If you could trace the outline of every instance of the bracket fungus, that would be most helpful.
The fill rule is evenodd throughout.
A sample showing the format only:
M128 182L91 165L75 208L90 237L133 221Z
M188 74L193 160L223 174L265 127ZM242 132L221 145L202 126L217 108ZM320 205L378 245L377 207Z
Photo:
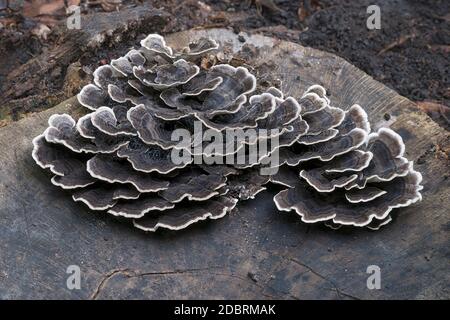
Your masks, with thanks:
M383 128L371 133L370 125L366 112L358 105L351 106L338 121L329 121L329 115L322 112L330 107L328 105L314 112L303 116L311 128L321 128L310 122L319 121L327 124L322 131L317 131L314 136L328 137L329 130L334 130L331 138L306 141L300 137L296 145L280 150L280 163L287 167L272 177L272 182L288 186L274 197L277 208L282 211L294 211L300 216L302 221L308 223L324 222L326 226L337 229L344 225L366 227L376 230L392 220L390 214L392 209L407 206L421 199L421 174L414 170L411 162L404 158L405 146L400 136L391 129ZM314 91L318 92L316 99L322 99L328 104L329 100L325 95L325 90L315 84ZM294 173L298 175L298 179L293 178Z
M154 231L160 228L179 230L201 220L221 218L234 209L239 200L253 199L270 182L284 187L273 199L280 211L295 211L305 223L323 222L334 230L343 225L365 226L375 230L391 220L390 212L394 208L406 206L420 199L421 176L404 156L404 145L400 136L388 128L371 133L367 115L360 106L354 105L346 111L332 106L324 88L319 85L310 86L300 98L285 97L282 91L273 87L263 90L257 84L257 79L245 68L220 63L209 67L201 63L203 57L220 47L213 39L202 38L179 50L169 47L162 36L152 34L141 41L140 46L94 71L93 83L86 85L77 96L79 103L89 111L77 120L66 114L51 115L48 129L33 140L33 157L37 164L52 173L51 183L70 192L74 201L83 202L92 210L105 212L132 222L135 227L147 231Z

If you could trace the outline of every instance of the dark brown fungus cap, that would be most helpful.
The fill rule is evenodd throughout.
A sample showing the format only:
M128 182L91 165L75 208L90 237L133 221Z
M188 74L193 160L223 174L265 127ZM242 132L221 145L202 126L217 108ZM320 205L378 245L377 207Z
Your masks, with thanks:
M127 159L132 165L135 170L148 173L152 172L156 172L161 174L165 174L177 169L185 167L193 161L193 159L189 159L188 161L182 161L179 163L173 163L171 155L172 151L163 149L157 145L148 145L137 138L132 138L127 144L118 149L117 154L118 157Z
M176 147L181 148L190 148L190 143L186 144L182 144L178 141L171 139L172 134L175 129L183 129L179 122L170 122L161 119L153 115L151 111L142 104L131 108L128 111L127 118L137 132L140 139L145 143L151 145L156 145L164 149L168 149Z
M210 52L219 48L219 44L214 40L210 38L204 37L190 43L187 47L182 48L178 54L178 55L183 56L187 58L196 58L196 57L204 55L206 53Z
M193 58L204 55L209 52L218 48L218 43L214 40L209 38L203 37L197 40L192 42L186 47L182 48L178 51L173 49L167 45L163 37L157 34L151 34L141 41L141 46L150 51L155 53L164 55L170 59L183 58Z
M187 199L191 201L204 201L218 194L218 189L226 185L227 177L220 175L203 173L198 169L192 169L181 173L172 179L168 188L159 192L159 195L163 198L172 203L177 203L184 199Z
M110 100L109 95L108 97L108 92L100 88L93 84L85 85L77 96L79 103L90 110L95 110L102 106L107 105Z
M149 86L157 90L161 90L187 83L200 72L199 67L194 64L183 59L175 61L173 64L168 64L155 67L154 70L150 71L143 66L133 67L134 76L144 84L144 85Z
M209 71L212 77L218 77L222 78L222 82L213 90L205 91L200 95L196 96L183 95L181 88L172 88L162 91L160 97L167 106L183 111L189 114L202 114L207 117L217 114L233 113L239 110L247 100L246 95L254 91L256 84L256 79L245 67L233 67L229 65L217 65L210 68Z
M96 184L80 190L75 191L72 196L75 201L79 201L84 203L92 210L105 210L115 205L119 199L139 199L140 193L136 189L131 186L123 185L109 185Z
M182 95L186 97L191 96L198 96L203 93L214 90L223 82L223 78L219 76L213 77L209 72L201 71L197 76L190 81L182 85L181 88Z
M374 199L387 193L386 191L378 188L374 186L367 186L366 188L362 189L353 189L346 192L345 191L345 196L348 201L352 203L366 202L374 200Z
M60 115L56 114L49 117L49 126L44 133L45 138L48 142L61 144L73 151L79 153L83 152L88 153L112 153L116 151L121 147L127 144L127 141L120 137L112 137L97 131L95 139L84 138L77 129L75 121L72 117L66 114Z
M315 84L311 86L306 89L305 94L310 93L314 93L320 97L321 98L325 100L328 105L330 105L330 100L327 96L327 92L325 88L323 86Z
M94 183L95 183L95 179L90 176L86 171L86 159L68 150L66 150L61 146L46 142L44 135L40 135L33 139L33 149L32 156L36 163L44 169L48 169L55 175L51 180L53 184L65 189L72 189L85 187Z
M167 45L164 38L161 36L157 34L150 34L144 39L140 42L141 46L146 49L152 52L165 55L171 58L173 54L173 52L172 48Z
M114 68L109 65L105 65L98 68L94 72L94 84L102 90L107 92L111 100L119 103L123 103L127 101L131 101L134 97L138 96L139 92L136 89L129 85L125 76Z
M279 185L284 186L290 188L294 188L297 183L298 183L300 179L298 175L298 171L296 168L285 165L279 167L276 173L270 176L270 182Z
M258 126L258 121L267 118L270 114L274 112L276 106L275 97L268 93L262 93L264 94L252 96L247 104L241 106L236 112L227 114L219 114L208 118L205 114L196 114L196 118L200 120L206 127L217 130L234 129L254 128Z
M174 230L181 230L196 222L207 219L218 219L223 217L233 209L236 205L238 200L230 197L223 196L210 199L203 202L190 201L181 204L172 209L167 210L158 214L147 215L142 218L134 220L134 225L138 228L145 231L155 231L159 228Z
M176 204L173 204L164 199L157 194L153 193L149 194L143 194L136 200L120 200L115 203L107 212L113 215L129 218L139 218L143 217L147 213L151 212L152 216L156 212L162 211L174 208Z
M374 218L371 223L370 223L366 226L367 228L375 231L380 229L383 226L391 222L392 220L392 219L391 215L387 215L386 217L382 219L378 219Z
M400 136L390 129L382 128L376 133L372 133L369 135L366 149L373 154L373 158L368 167L363 170L354 183L345 188L350 189L355 187L360 188L364 188L367 182L372 181L387 181L399 176L405 176L412 168L412 163L403 157L405 146Z
M300 177L306 180L309 185L313 187L320 192L331 192L338 188L343 187L353 181L357 178L357 174L352 174L341 176L335 177L337 178L328 177L319 170L311 170L307 171L303 169L300 173Z
M331 220L335 223L344 225L365 226L372 222L373 218L380 219L385 219L392 209L407 206L421 199L420 189L421 190L420 182L422 178L419 172L412 170L404 177L398 177L388 182L373 183L380 189L386 191L386 193L373 199L372 201L364 202L352 203L343 198L341 193L322 193L303 183L300 183L294 188L282 191L275 196L274 200L279 210L285 211L289 211L293 210L302 217L303 222L312 223L322 221Z
M330 129L322 131L318 134L314 135L307 135L309 134L304 135L297 140L297 143L301 144L310 145L318 143L327 141L335 137L339 132L338 130L334 129Z
M57 175L63 176L71 172L75 166L79 166L80 163L83 163L83 158L60 145L47 142L43 133L33 139L33 147L32 156L35 161L40 167L44 169L49 169L53 173Z
M371 131L370 125L367 114L360 106L355 104L346 111L344 118L341 124L336 128L342 136L343 135L348 134L352 130L356 128L362 129L368 133Z
M93 125L92 120L92 115L91 113L79 118L79 119L76 124L76 128L79 134L83 137L89 139L95 139L96 134L97 132L97 128Z
M107 107L102 107L98 108L95 112L91 113L91 119L92 125L102 132L106 134L111 136L124 135L137 135L136 131L130 122L127 117L127 113L129 109L123 105L116 105L111 108Z
M95 179L94 179L86 173L86 167L84 163L79 163L79 166L74 168L73 170L63 176L57 175L51 178L51 182L55 185L60 187L64 189L73 189L82 188L90 185L95 183Z
M169 182L158 176L134 170L129 163L111 155L101 155L99 154L87 161L86 170L91 176L102 181L113 183L131 184L140 192L144 193L149 192L155 192L169 188Z
M319 110L302 115L302 117L308 124L310 128L308 134L311 135L319 134L325 130L331 129L336 127L341 124L344 118L345 114L343 110L336 108L327 106Z
M142 66L145 64L146 60L144 56L137 50L132 49L124 56L117 59L115 59L111 60L111 66L114 68L123 75L126 76L131 76L133 73L133 68L138 66Z
M307 92L300 98L298 102L302 109L302 115L307 115L307 114L316 112L320 111L328 106L327 100L318 96L316 93L311 92Z
M367 137L366 132L358 128L356 128L347 135L342 136L338 136L328 141L322 142L316 144L303 146L300 147L296 146L296 148L291 150L287 149L282 149L280 152L280 163L284 164L285 163L291 166L299 165L299 163L314 159L318 159L322 161L327 161L331 160L335 157L356 149L362 145Z
M278 141L278 148L290 146L297 142L308 132L309 126L306 121L301 119L301 117L297 117L293 122L289 123L288 127L284 126L285 130L280 135ZM274 148L272 147L270 152L273 152Z
M287 147L291 146L299 140L308 130L308 124L299 117L287 126L281 126L278 134L273 135L264 133L259 135L259 139L248 145L259 143L256 154L249 151L244 154L237 154L236 157L235 167L242 169L253 167L257 165L264 165L275 152L279 152L280 148L285 153ZM279 154L274 155L278 158ZM265 139L266 143L262 143Z
M148 111L154 116L163 120L170 121L179 120L183 118L191 116L193 113L175 109L169 108L160 100L156 97L148 96L142 96L133 100L133 104L138 105L143 104Z
M268 130L273 129L278 129L291 123L300 117L301 108L295 99L291 97L287 97L286 99L275 98L276 105L274 111L264 118L258 121L258 127L260 127Z

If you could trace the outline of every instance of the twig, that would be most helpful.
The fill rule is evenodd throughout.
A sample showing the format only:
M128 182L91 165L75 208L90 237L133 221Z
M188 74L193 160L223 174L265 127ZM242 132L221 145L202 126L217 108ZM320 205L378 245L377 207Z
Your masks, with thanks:
M384 48L378 52L378 55L381 55L390 50L391 50L396 47L401 45L410 39L415 38L417 34L413 33L405 36L401 36L400 38L393 42L388 45Z

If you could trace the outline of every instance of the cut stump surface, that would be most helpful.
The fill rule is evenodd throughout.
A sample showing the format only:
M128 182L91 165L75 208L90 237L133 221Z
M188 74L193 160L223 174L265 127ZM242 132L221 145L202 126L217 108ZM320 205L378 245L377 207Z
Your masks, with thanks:
M337 56L295 44L257 35L246 37L246 42L240 42L236 34L222 29L188 31L169 36L169 43L177 47L185 45L188 39L209 35L223 44L227 42L244 64L254 67L260 79L279 80L283 92L298 98L308 86L317 83L327 88L333 105L345 109L357 102L368 112L373 129L388 125L401 135L405 141L408 159L414 160L415 166L424 176L423 201L410 207L394 211L395 221L376 232L360 229L334 231L318 226L304 225L294 213L278 212L272 200L274 192L262 191L255 200L239 203L237 211L221 220L204 222L180 232L142 233L106 214L89 212L82 204L74 203L69 195L51 184L47 176L31 159L32 138L44 131L50 114L79 111L76 100L71 99L60 105L0 129L0 299L22 298L103 299L142 298L146 299L199 298L213 298L360 299L391 298L402 299L427 298L450 299L450 275L448 271L450 222L449 161L450 138L448 134L412 103ZM367 267L375 264L381 268L381 290L367 289ZM69 290L66 284L70 265L79 265L81 273L81 289Z

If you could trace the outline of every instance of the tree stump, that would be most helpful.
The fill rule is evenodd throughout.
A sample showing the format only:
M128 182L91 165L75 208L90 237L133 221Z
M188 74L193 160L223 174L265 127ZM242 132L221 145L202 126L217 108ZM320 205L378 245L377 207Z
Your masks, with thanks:
M74 98L52 108L0 129L1 162L0 177L0 299L25 298L98 299L140 298L149 299L195 298L200 299L263 299L267 298L290 299L414 299L449 298L448 258L449 254L449 160L450 136L412 103L337 56L295 44L257 35L240 37L227 29L210 29L182 32L168 37L170 44L177 47L187 44L187 40L207 35L217 40L235 55L231 62L251 66L261 79L280 86L285 93L298 98L308 86L317 83L327 88L333 105L345 109L357 102L368 112L372 127L390 126L400 134L405 141L408 159L415 161L415 166L424 176L423 201L410 207L395 210L396 221L376 232L360 229L334 231L323 227L303 224L295 213L278 212L272 200L274 192L262 191L255 200L239 203L237 212L218 221L201 223L179 232L164 231L153 234L142 233L105 214L89 212L83 205L76 203L60 189L50 184L47 177L31 158L32 138L43 131L51 114L66 112L77 114L81 110ZM381 290L369 290L367 286L367 267L375 264L381 268ZM70 265L79 265L81 273L81 289L70 290L66 285Z

